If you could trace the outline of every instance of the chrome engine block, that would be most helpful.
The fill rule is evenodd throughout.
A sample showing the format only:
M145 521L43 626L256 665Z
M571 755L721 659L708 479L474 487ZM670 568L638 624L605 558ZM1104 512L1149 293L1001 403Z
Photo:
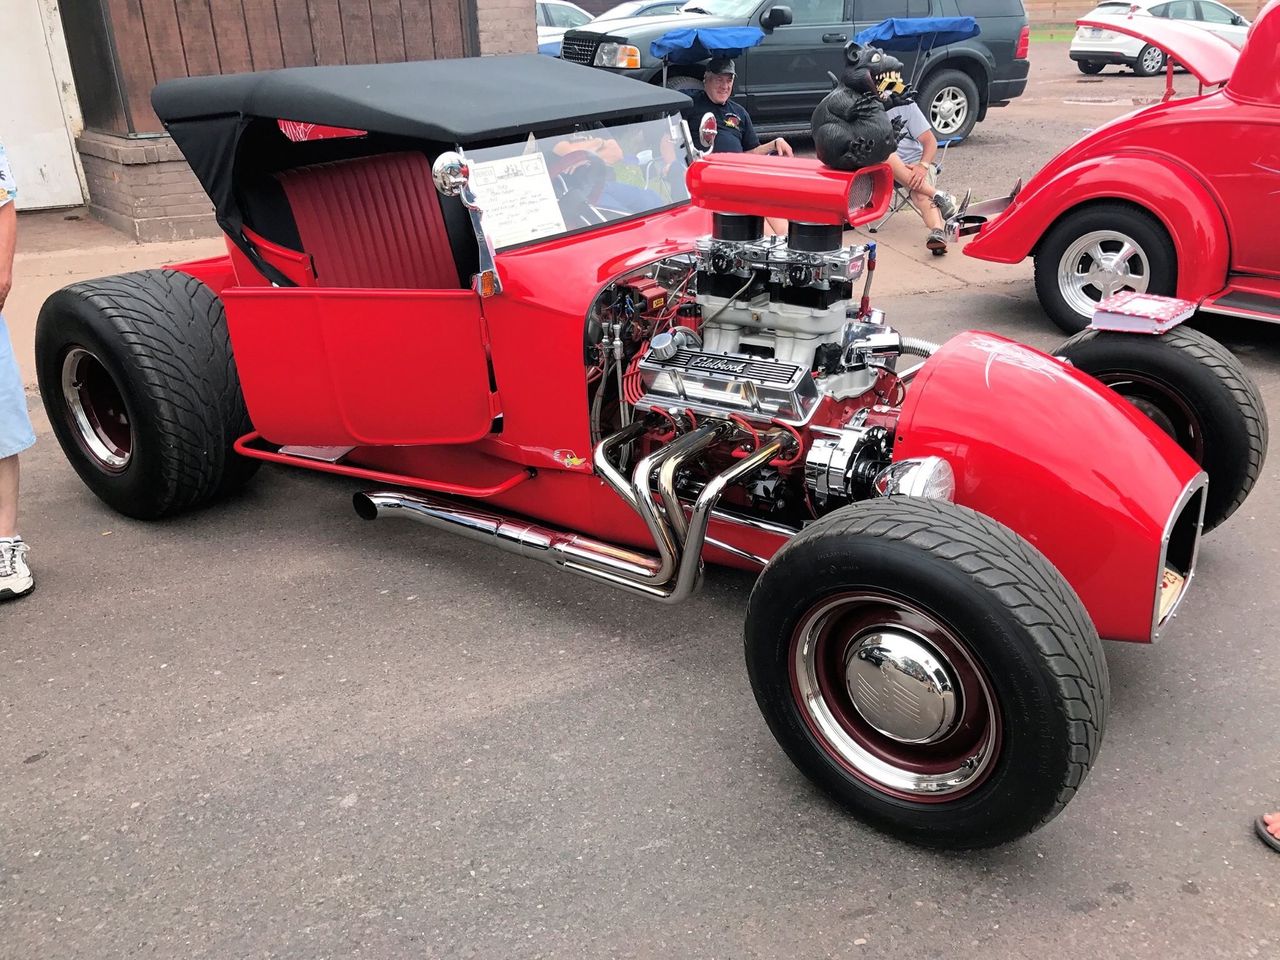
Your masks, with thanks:
M753 419L776 420L796 426L807 423L817 408L821 396L808 367L773 359L733 353L714 353L706 350L678 349L670 357L655 356L665 351L652 348L639 365L645 392L636 407L643 410L691 409L697 414L716 416L739 414Z

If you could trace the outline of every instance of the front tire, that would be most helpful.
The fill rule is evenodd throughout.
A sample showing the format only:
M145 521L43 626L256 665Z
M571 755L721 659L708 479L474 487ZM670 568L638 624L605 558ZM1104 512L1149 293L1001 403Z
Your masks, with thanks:
M1147 213L1129 205L1117 203L1099 203L1068 213L1043 236L1034 253L1035 288L1042 306L1052 321L1066 333L1076 333L1088 327L1098 302L1117 292L1131 290L1169 296L1176 291L1177 268L1175 246L1161 223Z
M222 304L207 286L190 275L170 270L147 270L78 283L55 292L44 302L37 322L35 347L39 389L52 426L66 457L91 491L118 512L139 519L156 519L197 507L245 482L259 463L234 454L234 440L251 429L232 355Z
M934 501L893 498L855 504L826 515L784 546L765 569L750 597L745 630L746 660L754 693L774 736L800 770L850 811L894 835L923 845L956 848L990 847L1032 832L1057 815L1083 782L1101 741L1109 694L1108 673L1098 637L1078 597L1042 554L1010 530L968 509Z
M1210 478L1203 525L1206 532L1224 522L1241 505L1255 484L1266 456L1269 428L1261 395L1236 357L1209 336L1191 328L1177 327L1161 336L1087 330L1066 341L1055 353L1124 396L1174 440L1204 469Z
M1166 54L1157 47L1149 44L1143 47L1133 65L1134 74L1141 77L1148 77L1159 73L1164 69L1166 61Z
M940 142L952 139L964 139L970 134L976 122L980 101L977 85L969 75L959 70L941 70L926 81L918 102L936 137Z

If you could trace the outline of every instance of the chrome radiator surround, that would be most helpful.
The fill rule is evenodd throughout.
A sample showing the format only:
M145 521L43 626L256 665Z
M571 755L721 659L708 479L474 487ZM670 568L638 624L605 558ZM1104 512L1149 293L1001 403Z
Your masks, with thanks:
M776 420L795 427L807 424L817 410L821 395L808 369L795 364L741 354L727 354L681 349L668 359L658 359L649 352L638 365L645 393L635 405L640 410L692 409L697 414L720 416L735 414L758 420Z

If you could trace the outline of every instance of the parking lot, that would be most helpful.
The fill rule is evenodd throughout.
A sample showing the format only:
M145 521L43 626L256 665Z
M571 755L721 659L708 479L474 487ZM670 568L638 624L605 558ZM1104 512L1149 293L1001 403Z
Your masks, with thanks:
M1280 550L1280 457L1274 454L1242 511L1204 541L1194 590L1167 636L1155 647L1108 645L1112 706L1100 759L1077 798L1042 832L993 852L938 854L901 844L845 816L793 769L761 719L744 672L741 627L751 577L714 569L702 593L684 606L665 608L418 525L359 521L349 503L361 483L266 466L242 497L167 523L141 524L110 513L75 477L37 409L40 442L24 460L23 518L40 586L31 598L0 609L0 958L118 957L763 957L1273 957L1280 954L1280 860L1252 836L1252 817L1280 805L1275 638L1280 627L1280 594L1271 583ZM1060 43L1033 46L1034 80L1026 96L997 112L947 158L943 182L996 196L1088 129L1162 92L1164 78L1082 77ZM1062 339L1039 313L1026 266L975 265L971 285L880 298L891 323L934 341L976 326L1050 348ZM1280 331L1214 319L1201 325L1236 351L1260 387L1273 421L1280 417ZM884 234L885 242L923 253L923 231L904 214ZM964 270L958 249L940 269Z

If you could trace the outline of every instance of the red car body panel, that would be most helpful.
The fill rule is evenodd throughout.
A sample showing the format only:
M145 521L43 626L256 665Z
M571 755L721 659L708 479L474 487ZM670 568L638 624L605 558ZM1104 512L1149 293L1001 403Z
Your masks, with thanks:
M1008 525L1044 553L1078 592L1103 638L1145 642L1151 635L1155 580L1146 592L1114 589L1116 583L1133 581L1132 570L1158 570L1159 549L1168 515L1163 506L1175 501L1201 470L1171 439L1122 398L1075 369L1029 347L989 334L969 331L948 341L922 370L903 405L894 452L895 459L936 455L946 458L956 471L956 501ZM1108 475L1078 469L1085 452L1126 479L1122 488ZM1009 418L1006 405L1019 411Z
M273 443L332 445L469 443L486 437L499 410L488 383L487 338L478 296L474 291L360 290L254 287L234 287L221 291L246 403L258 433Z
M816 188L839 216L846 215L855 173L827 178L821 188L787 179L737 182L744 163L700 160L689 177L696 203L497 253L503 291L485 299L470 291L353 290L267 287L246 259L220 258L177 266L215 285L226 306L245 398L257 432L275 444L353 446L339 465L254 447L256 434L239 441L242 452L305 467L482 499L487 505L626 547L652 548L652 536L631 506L594 473L583 343L584 323L604 286L663 258L689 252L712 225L699 188L752 191L760 210L796 212L812 202ZM1101 635L1121 640L1151 640L1164 529L1198 468L1185 453L1105 387L1043 354L988 335L965 334L927 360L906 394L894 460L934 453L950 461L959 481L956 500L1005 523L1039 548L1080 593ZM709 561L758 570L795 532L759 519L742 522L728 509L712 517L703 556ZM874 170L868 211L879 210L890 188ZM279 269L291 252L259 248Z
M1245 44L1241 50L1238 65L1226 87L1229 96L1237 102L1276 107L1280 102L1280 70L1276 66L1276 53L1280 48L1280 0L1272 0L1262 10L1250 28Z
M1177 253L1177 296L1200 301L1222 290L1233 273L1280 277L1280 257L1271 235L1280 219L1280 0L1272 0L1255 22L1226 87L1210 94L1151 106L1107 123L1055 157L1026 184L1005 211L986 223L964 250L967 256L1011 264L1033 254L1041 238L1064 215L1086 203L1117 200L1138 205L1163 222ZM1177 26L1154 18L1132 18L1126 32L1155 41L1175 39L1166 27ZM1204 54L1218 38L1195 30L1174 32L1181 45L1195 39L1203 74L1216 77L1222 71L1205 66ZM1169 53L1182 60L1184 46L1170 46ZM1121 29L1115 22L1098 23L1108 29Z

